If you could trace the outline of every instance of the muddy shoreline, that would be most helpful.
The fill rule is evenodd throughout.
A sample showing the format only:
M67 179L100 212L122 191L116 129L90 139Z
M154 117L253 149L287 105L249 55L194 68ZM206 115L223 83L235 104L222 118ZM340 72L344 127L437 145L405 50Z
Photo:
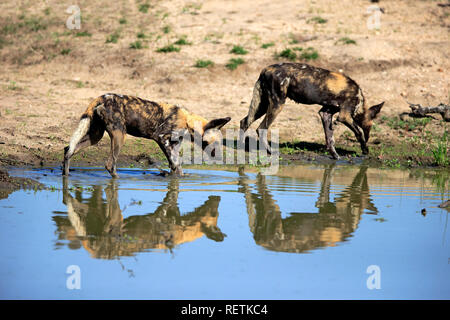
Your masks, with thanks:
M32 179L15 177L8 175L8 169L14 167L27 168L29 169L47 167L58 168L62 168L61 161L30 156L29 158L13 159L0 159L0 199L6 198L11 193L19 189L44 189L44 185ZM283 166L308 165L316 165L320 166L327 165L352 166L364 165L374 168L392 168L388 166L384 166L382 162L369 156L341 156L341 160L334 160L330 156L312 152L305 152L301 151L294 154L281 154L279 164ZM168 162L158 160L149 156L140 155L136 156L127 154L119 157L118 164L118 168L134 168L151 169L159 166L166 167ZM76 167L104 167L104 158L84 157L83 160L72 161L71 166L71 170ZM401 169L446 169L435 166L424 166L414 165L401 167ZM215 165L200 165L206 168L213 168ZM246 165L246 167L258 168L258 166L250 166ZM233 167L233 165L225 166L226 167ZM108 156L105 152L104 157ZM187 165L182 167L191 167Z
M0 167L0 200L8 197L10 193L20 189L27 189L40 190L44 188L45 186L39 182L35 180L27 178L13 177L9 175L6 168Z

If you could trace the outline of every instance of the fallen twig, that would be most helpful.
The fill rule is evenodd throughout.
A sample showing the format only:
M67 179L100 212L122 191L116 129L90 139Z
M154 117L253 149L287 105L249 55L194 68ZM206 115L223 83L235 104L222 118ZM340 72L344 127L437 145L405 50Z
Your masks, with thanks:
M428 114L433 113L439 113L446 122L450 122L450 105L446 105L442 103L441 103L437 106L433 107L429 106L423 106L419 104L415 104L408 102L406 102L410 105L411 111L410 116L421 117L429 117Z

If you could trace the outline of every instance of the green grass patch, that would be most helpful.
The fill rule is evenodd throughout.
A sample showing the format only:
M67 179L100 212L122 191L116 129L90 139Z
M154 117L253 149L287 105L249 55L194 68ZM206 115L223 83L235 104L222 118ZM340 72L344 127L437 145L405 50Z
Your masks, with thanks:
M288 48L287 48L280 52L281 53L276 54L276 57L281 58L285 58L292 61L296 60L297 56L297 55L292 49Z
M167 25L162 28L163 33L167 34L171 32L172 29L171 26Z
M248 53L249 52L242 47L243 46L235 45L230 51L230 53L241 55L244 55Z
M177 47L172 44L165 46L157 49L156 52L165 53L174 52L178 52L182 49L179 47Z
M145 33L141 32L137 33L137 38L140 39L145 39L146 37Z
M185 37L181 37L183 38L179 38L176 42L175 40L174 45L190 45L193 43L188 41L187 41Z
M346 44L344 45L355 44L356 46L356 41L348 37L343 37L336 41L336 44Z
M316 60L319 56L318 52L313 47L309 47L307 48L300 51L302 51L299 58L303 60Z
M117 43L120 36L118 32L114 32L114 33L108 36L107 37L105 42L108 43Z
M1 49L8 44L10 43L4 38L5 37L0 36L0 49Z
M34 32L40 31L42 30L46 30L49 24L49 22L48 21L44 21L42 17L31 17L25 18L27 17L23 16L22 22L5 24L2 28L0 32L2 34L14 34L18 32L19 30L24 29L25 31Z
M450 164L449 153L449 149L450 145L449 144L448 134L449 133L445 132L442 137L443 138L439 139L435 147L431 150L433 155L434 160L436 165L441 166L447 166Z
M268 42L270 43L265 43L261 45L261 48L266 49L275 45L273 42Z
M312 18L308 20L307 19L307 23L311 23L311 22L319 24L323 24L327 23L328 20L319 16L317 16Z
M143 45L141 41L137 40L137 41L130 43L129 49L130 47L130 49L134 49L138 50L143 48Z
M241 58L231 58L228 63L225 65L227 69L231 70L235 70L238 66L245 63L245 61Z
M138 7L139 12L144 13L148 13L149 7L150 9L150 4L146 3L142 4L141 3Z
M11 81L8 85L7 88L8 90L17 91L21 89L19 86L18 87L15 81Z
M202 7L202 3L191 3L182 8L182 13L187 13L192 15L196 15L200 14L198 12Z
M214 62L210 60L204 60L198 59L200 60L197 60L194 66L197 68L206 68L214 66Z
M71 51L71 49L69 48L65 48L60 51L61 55L68 55Z
M431 120L431 118L415 118L404 120L402 120L398 118L389 118L385 116L381 117L381 122L384 123L391 128L397 130L401 130L412 131L416 129L424 128Z
M93 35L87 31L81 31L83 32L78 32L74 35L77 37L90 37Z
M15 33L18 29L18 25L16 24L10 23L12 24L7 24L2 27L1 32L3 34L8 35L6 34L11 34Z
M48 25L48 23L43 21L42 18L38 17L31 17L27 19L26 18L24 23L27 28L31 31L36 32L42 30L46 30Z
M123 25L126 24L127 24L127 22L126 18L120 18L119 20L119 24Z

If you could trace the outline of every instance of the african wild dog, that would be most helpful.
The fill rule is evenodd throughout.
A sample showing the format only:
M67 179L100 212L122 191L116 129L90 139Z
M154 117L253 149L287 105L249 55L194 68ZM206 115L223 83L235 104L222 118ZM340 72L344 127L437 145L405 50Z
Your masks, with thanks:
M253 96L247 116L241 120L240 126L245 132L253 122L266 114L258 129L258 135L262 129L268 129L282 109L285 99L289 98L297 103L310 104L318 104L322 106L319 112L321 117L326 139L326 145L333 158L340 159L334 147L332 118L335 113L339 113L337 120L345 124L355 135L361 146L363 154L368 154L367 144L373 120L381 110L384 102L368 108L361 89L355 81L341 73L334 72L305 64L293 63L281 63L266 67L262 70L253 90ZM270 150L265 142L269 153Z
M172 173L182 175L181 161L177 152L173 152L182 141L182 137L177 141L171 141L172 133L177 130L187 129L191 137L195 142L194 135L202 136L202 148L204 149L219 138L212 129L219 129L230 121L229 117L209 121L200 116L191 113L183 108L163 103L158 103L130 96L115 94L105 94L92 101L82 115L78 126L71 138L70 143L64 150L63 175L69 175L69 159L81 149L98 143L104 135L105 129L111 139L111 153L106 163L106 168L112 177L118 177L116 170L116 164L119 153L125 139L126 134L151 139L157 142L167 158Z

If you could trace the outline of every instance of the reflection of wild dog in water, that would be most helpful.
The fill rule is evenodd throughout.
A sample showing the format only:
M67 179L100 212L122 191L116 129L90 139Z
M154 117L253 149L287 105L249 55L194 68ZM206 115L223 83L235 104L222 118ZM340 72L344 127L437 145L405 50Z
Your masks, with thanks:
M360 144L363 154L368 154L367 144L373 120L381 110L384 102L368 108L365 103L364 97L360 88L355 81L342 74L304 64L292 63L281 63L266 67L261 72L259 78L254 87L253 96L247 117L241 120L240 126L245 132L253 122L266 114L258 129L258 135L261 129L268 129L281 110L286 99L289 98L298 103L309 104L318 104L322 106L319 112L324 128L327 148L335 159L339 158L334 146L332 119L335 113L339 113L337 120L345 124L354 133Z
M361 166L351 183L345 188L333 194L333 166L325 168L321 177L322 181L315 206L319 212L291 212L283 216L276 199L266 181L266 176L258 173L255 180L251 180L244 174L243 170L239 170L239 192L244 194L249 222L250 230L253 234L256 243L270 250L285 252L303 252L327 246L334 246L339 242L346 241L356 230L363 213L370 214L377 214L378 210L373 203L367 179L367 167ZM316 177L312 180L319 178L320 171L315 170Z
M183 108L176 106L144 100L140 98L116 94L106 94L93 100L81 117L79 124L72 137L69 145L64 150L63 175L69 175L69 159L81 149L98 143L106 130L111 139L111 153L106 163L106 168L113 177L117 177L116 168L116 162L126 134L155 140L165 154L172 172L182 175L181 163L177 152L172 152L182 141L182 137L177 141L171 141L172 133L177 130L187 129L192 138L197 134L202 137L202 145L203 149L218 138L209 129L219 129L230 121L229 117L209 121L197 115L190 113Z
M69 247L77 248L81 245L95 258L102 258L111 259L122 256L129 256L150 249L171 249L178 245L196 240L204 236L211 240L219 242L224 240L225 235L218 226L218 209L221 196L208 196L207 200L190 212L182 213L179 208L179 179L170 179L167 185L167 192L164 198L154 212L143 215L129 215L125 219L122 214L126 207L122 209L119 204L119 194L118 185L114 178L104 189L101 185L94 186L91 196L86 198L80 189L71 192L69 188L68 179L63 177L63 202L67 207L67 217L60 215L53 217L57 227L58 238L69 240Z

